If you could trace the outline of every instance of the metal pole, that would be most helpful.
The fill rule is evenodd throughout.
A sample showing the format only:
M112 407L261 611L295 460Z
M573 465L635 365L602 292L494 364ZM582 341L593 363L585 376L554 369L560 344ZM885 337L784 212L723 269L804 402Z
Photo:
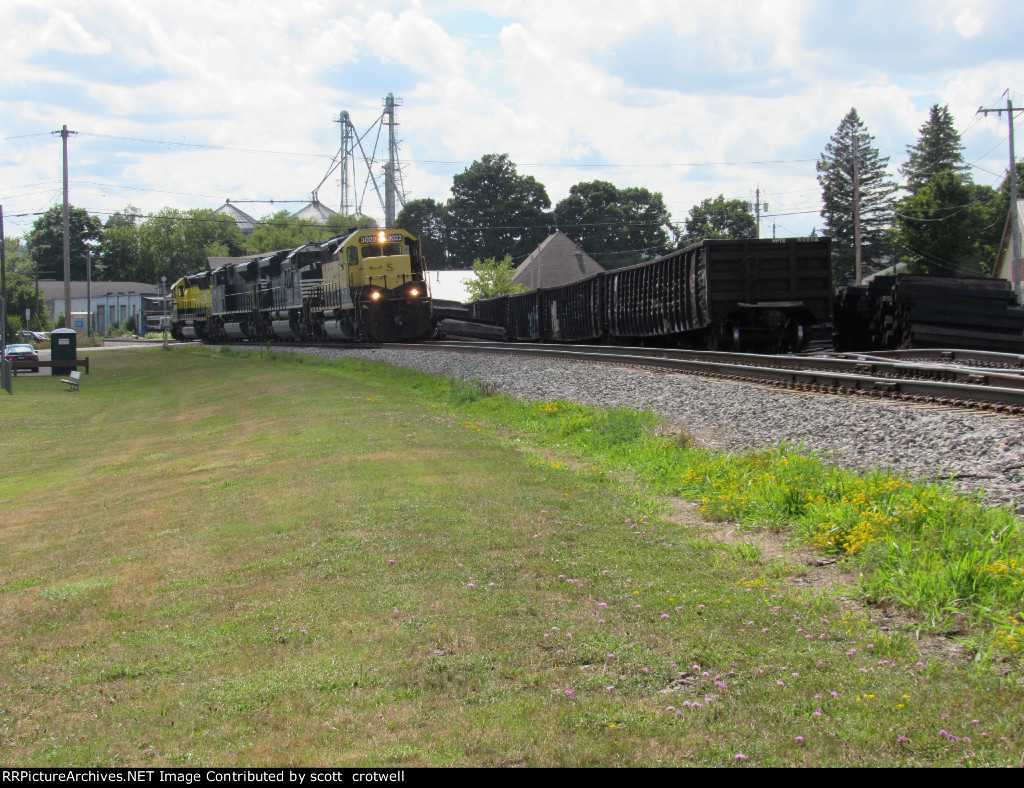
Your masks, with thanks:
M394 225L395 209L395 161L394 122L394 96L390 92L385 100L385 114L389 131L389 151L388 160L385 166L385 227L389 228Z

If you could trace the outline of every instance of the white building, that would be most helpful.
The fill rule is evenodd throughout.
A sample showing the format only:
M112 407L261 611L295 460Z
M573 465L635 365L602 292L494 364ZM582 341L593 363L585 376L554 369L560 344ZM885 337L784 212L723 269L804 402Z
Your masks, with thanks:
M71 313L82 313L91 312L94 332L103 334L110 323L122 323L129 318L134 318L136 326L140 326L139 317L149 311L151 304L146 304L146 299L158 298L158 288L152 284L133 282L91 282L91 295L86 282L82 281L70 281ZM40 301L45 303L53 319L60 314L65 314L64 281L39 279ZM67 326L78 330L77 326Z
M1021 290L1019 277L1024 276L1024 253L1018 262L1017 273L1018 281L1014 281L1012 230L1012 213L1007 218L997 258L993 272L993 277L1009 280L1016 288L1018 304L1022 302ZM1024 228L1024 199L1018 199L1016 208L1017 212L1017 228Z

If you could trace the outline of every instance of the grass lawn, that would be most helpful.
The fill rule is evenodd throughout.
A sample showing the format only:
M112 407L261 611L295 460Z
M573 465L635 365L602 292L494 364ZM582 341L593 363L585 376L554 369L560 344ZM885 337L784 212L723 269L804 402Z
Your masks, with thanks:
M1024 706L1018 662L970 662L922 652L914 632L882 631L862 612L786 581L795 568L743 544L708 539L708 530L668 519L660 492L690 490L713 516L742 518L709 493L686 468L652 471L652 451L677 451L666 440L649 441L649 418L485 397L478 387L363 363L190 350L97 352L77 394L53 377L17 378L14 397L0 396L0 621L0 765L611 766L695 765L780 766L1022 765ZM874 540L854 523L849 540L828 542L812 524L796 531L827 549L866 554ZM794 521L818 504L814 498L793 510ZM994 616L1014 613L1012 597Z

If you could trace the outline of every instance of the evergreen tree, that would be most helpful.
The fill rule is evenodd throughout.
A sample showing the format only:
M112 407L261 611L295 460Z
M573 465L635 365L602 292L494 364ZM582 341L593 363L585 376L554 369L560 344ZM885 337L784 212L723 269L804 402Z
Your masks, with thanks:
M907 179L907 189L914 195L935 176L944 171L952 171L966 183L970 183L970 170L963 158L963 146L948 107L935 104L930 108L929 119L920 129L918 142L912 146L907 146L908 160L900 169L900 173Z
M891 223L893 195L898 188L886 171L889 157L881 157L856 110L852 109L843 119L817 163L818 181L822 188L822 213L826 234L832 237L833 281L837 286L853 280L855 274L854 185L854 151L856 147L859 173L861 244L864 272L879 269L887 263L890 251L888 230Z

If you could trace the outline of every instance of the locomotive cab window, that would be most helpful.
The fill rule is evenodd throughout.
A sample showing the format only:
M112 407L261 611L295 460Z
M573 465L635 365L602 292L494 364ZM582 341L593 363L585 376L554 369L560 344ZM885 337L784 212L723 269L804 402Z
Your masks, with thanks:
M356 247L351 246L347 248L347 261L349 265L358 265L359 261L358 252Z
M378 257L402 255L406 253L402 244L385 244L381 245L364 246L362 250L362 256L364 259Z

